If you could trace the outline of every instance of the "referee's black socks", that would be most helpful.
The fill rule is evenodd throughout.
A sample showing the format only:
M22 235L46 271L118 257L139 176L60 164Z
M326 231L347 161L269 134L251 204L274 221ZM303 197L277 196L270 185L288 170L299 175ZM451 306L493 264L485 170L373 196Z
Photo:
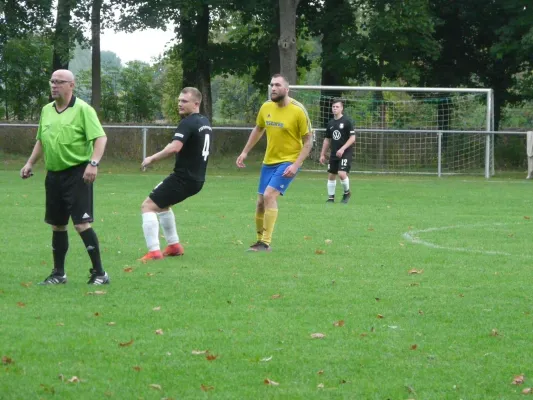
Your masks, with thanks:
M93 270L95 270L98 275L104 275L104 271L102 267L98 238L95 232L92 228L90 228L80 233L82 239L87 250L93 266Z
M54 263L55 275L63 276L65 273L64 268L65 260L69 245L68 238L68 231L53 231L52 240L52 245L53 257Z

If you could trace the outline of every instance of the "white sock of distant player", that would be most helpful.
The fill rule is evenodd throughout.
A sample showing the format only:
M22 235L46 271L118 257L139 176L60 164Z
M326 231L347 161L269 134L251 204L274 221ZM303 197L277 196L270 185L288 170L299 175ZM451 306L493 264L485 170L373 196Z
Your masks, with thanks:
M169 245L179 243L179 238L176 227L175 217L173 212L171 208L169 211L165 211L158 214L160 223L166 240Z
M328 195L332 197L333 196L335 195L336 184L336 180L328 180L327 183L327 187Z
M159 237L159 223L155 212L148 212L142 214L143 224L142 224L144 235L149 252L150 251L160 250Z
M344 193L349 192L350 188L349 181L349 177L346 177L346 179L340 181L344 189Z

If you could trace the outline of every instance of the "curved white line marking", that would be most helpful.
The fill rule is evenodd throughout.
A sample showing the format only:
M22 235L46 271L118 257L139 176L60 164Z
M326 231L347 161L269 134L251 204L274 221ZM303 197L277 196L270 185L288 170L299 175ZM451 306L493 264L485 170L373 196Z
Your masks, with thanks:
M511 225L507 223L492 223L490 224L480 224L460 225L441 227L436 227L412 231L403 233L403 238L415 244L421 244L431 248L441 249L461 252L465 252L489 255L499 255L510 256L513 254L500 251L491 251L479 250L468 248L443 246L430 242L421 239L415 236L419 233L422 233L454 229L469 228L488 226L500 226Z

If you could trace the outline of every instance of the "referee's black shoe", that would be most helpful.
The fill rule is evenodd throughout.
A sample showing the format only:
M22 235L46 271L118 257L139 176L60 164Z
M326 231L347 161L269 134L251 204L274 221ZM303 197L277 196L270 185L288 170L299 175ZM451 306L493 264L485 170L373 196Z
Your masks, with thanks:
M343 199L342 197L341 203L347 204L351 196L351 191L350 191L343 193Z
M56 269L53 269L51 274L43 281L38 284L41 285L47 285L66 284L67 282L67 278L66 274L60 275L62 274L57 274L57 273Z
M90 269L90 278L88 282L86 283L94 285L100 285L109 284L110 280L108 275L105 271L103 275L98 275L97 271L93 270L95 269Z

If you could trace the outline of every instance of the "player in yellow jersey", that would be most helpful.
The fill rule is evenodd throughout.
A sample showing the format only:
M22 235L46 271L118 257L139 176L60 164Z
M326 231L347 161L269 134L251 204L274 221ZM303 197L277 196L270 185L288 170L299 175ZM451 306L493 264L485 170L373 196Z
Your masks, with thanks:
M279 73L272 76L270 84L271 90L271 99L263 104L257 116L256 123L242 152L235 162L240 169L245 167L244 161L250 151L260 139L266 131L267 139L267 145L260 176L255 220L257 235L257 242L250 247L247 251L270 251L273 231L278 214L278 195L283 195L311 150L312 146L311 124L305 106L288 96L289 90L289 81Z

